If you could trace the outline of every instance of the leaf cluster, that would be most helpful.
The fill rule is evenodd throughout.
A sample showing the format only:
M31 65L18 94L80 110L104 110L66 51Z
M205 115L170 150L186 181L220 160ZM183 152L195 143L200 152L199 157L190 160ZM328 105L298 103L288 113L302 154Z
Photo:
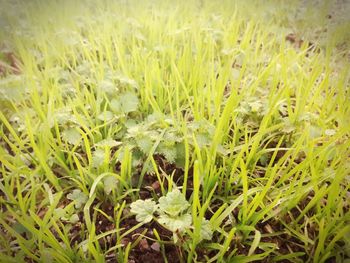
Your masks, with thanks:
M150 199L144 200L137 200L130 205L132 213L136 215L136 221L143 223L148 223L155 220L165 228L173 232L174 240L176 243L178 239L177 233L183 235L188 231L194 228L192 221L192 216L189 203L181 192L176 187L174 190L159 198L158 203ZM210 240L212 236L212 229L209 221L204 218L202 220L200 232L200 241L205 239Z

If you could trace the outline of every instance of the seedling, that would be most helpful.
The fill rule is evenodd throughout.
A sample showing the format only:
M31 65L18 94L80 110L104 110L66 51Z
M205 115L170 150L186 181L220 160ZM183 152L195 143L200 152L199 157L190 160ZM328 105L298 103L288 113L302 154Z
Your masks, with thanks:
M185 198L183 194L176 188L164 196L160 197L158 203L149 199L145 200L137 200L130 205L132 213L136 215L136 221L144 223L148 223L152 220L156 221L165 228L173 232L174 243L178 243L179 237L185 235L186 231L193 229L191 211L189 202ZM203 218L200 233L200 240L210 240L212 237L212 230L209 221Z

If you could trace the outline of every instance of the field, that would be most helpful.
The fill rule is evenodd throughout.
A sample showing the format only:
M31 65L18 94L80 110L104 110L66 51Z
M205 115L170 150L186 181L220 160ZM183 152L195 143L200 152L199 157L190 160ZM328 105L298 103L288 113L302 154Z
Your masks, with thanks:
M27 1L0 0L0 262L99 262L170 262L345 262L350 263L350 36L350 2L338 0L316 1L279 1L179 0Z

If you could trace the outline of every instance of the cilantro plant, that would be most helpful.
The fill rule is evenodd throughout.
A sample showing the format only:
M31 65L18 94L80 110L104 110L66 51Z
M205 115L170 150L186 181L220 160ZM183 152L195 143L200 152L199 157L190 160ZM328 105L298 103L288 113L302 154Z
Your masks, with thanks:
M87 202L88 198L85 194L78 189L74 189L72 192L67 195L67 199L68 199L73 201L76 208L78 209L80 208Z
M157 204L156 202L150 199L144 200L137 200L130 205L131 209L131 213L135 214L137 221L141 223L148 223L154 220L156 221L165 228L173 232L173 238L175 243L177 243L179 239L179 235L184 236L186 232L194 229L192 222L192 215L189 202L185 198L183 194L176 188L164 196L160 197ZM212 228L209 221L203 218L202 220L200 232L200 241L205 239L210 240L212 237Z

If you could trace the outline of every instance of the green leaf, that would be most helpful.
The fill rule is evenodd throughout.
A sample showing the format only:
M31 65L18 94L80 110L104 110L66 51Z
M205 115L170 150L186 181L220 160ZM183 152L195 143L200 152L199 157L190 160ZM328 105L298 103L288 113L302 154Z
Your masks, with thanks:
M74 189L72 193L70 193L67 195L67 199L71 200L75 202L75 207L78 209L87 202L88 198L88 196L86 195L78 189Z
M67 108L62 108L57 110L56 110L54 115L54 119L59 123L57 124L64 124L68 123L71 119L72 118L72 114L71 109Z
M155 202L150 199L146 199L148 200L138 200L134 202L130 205L131 209L130 212L136 215L136 220L139 222L146 223L150 222L153 218L153 215L156 210L157 210L157 206Z
M138 124L136 120L134 119L127 119L125 123L124 122L125 127L129 130L129 129L133 129L131 128L139 125Z
M105 139L95 144L96 147L102 147L100 148L107 147L111 147L109 148L116 147L122 144L123 143L109 138L107 139Z
M183 136L176 131L172 130L168 130L164 135L164 140L168 142L177 142L179 143L183 141Z
M168 162L173 163L174 163L177 155L177 150L175 145L167 145L166 143L162 142L160 144L157 149L157 152L164 155Z
M136 167L142 164L144 160L144 155L140 150L136 149L133 151L132 158L132 166L135 167ZM122 160L119 156L118 159L118 160Z
M146 121L148 123L157 123L164 119L164 114L160 112L153 112L153 113L147 116Z
M288 118L283 118L283 121L284 125L282 129L282 133L283 132L288 134L294 132L296 130L296 126L292 123L290 122Z
M182 141L182 143L177 143L176 146L176 157L175 162L177 167L184 168L185 166L186 159L185 154L185 145Z
M209 221L204 218L203 218L201 226L200 235L200 239L203 240L203 239L210 240L212 239L212 235L213 233L211 225Z
M69 222L73 224L74 224L80 221L78 214L74 214L69 218Z
M208 134L204 133L200 133L196 135L195 136L196 140L199 147L202 148L206 146L210 145L211 141L211 138Z
M113 191L111 190L115 190L117 188L118 184L118 179L114 176L107 176L109 177L105 177L103 182L104 186L104 192L108 195Z
M251 111L253 112L257 112L257 113L261 111L262 110L262 106L263 106L261 101L259 100L255 100L257 101L249 102L249 106L251 107Z
M112 99L110 103L110 107L113 112L116 113L120 113L122 111L122 107L121 103L119 99Z
M11 75L6 78L2 79L0 79L0 101L3 100L9 100L18 101L20 100L22 95L24 95L24 87L23 89L24 82L22 77L20 76L15 75Z
M175 217L177 216L186 210L190 206L188 202L185 198L183 194L177 189L174 189L174 190L170 192L164 197L164 196L159 199L159 206L161 211L171 216Z
M152 140L148 137L143 137L135 139L136 143L139 148L143 153L148 154L150 152L153 145L153 144Z
M104 80L99 83L98 88L102 91L110 95L112 95L116 93L117 89L113 82L109 80Z
M76 128L72 128L65 130L62 133L62 139L69 143L73 145L75 145L79 142L81 138L81 134L79 132Z
M103 163L105 158L105 151L102 149L97 149L97 150L93 152L92 157L92 166L96 168L100 167Z
M145 128L140 124L133 124L135 125L128 126L127 129L127 138L134 138L138 137L139 139L140 135L143 135L145 131Z
M112 112L108 111L105 111L103 112L97 116L98 119L102 121L109 121L113 119L114 115Z
M254 254L254 252L259 245L261 237L261 235L260 231L256 230L255 233L255 235L252 243L248 253L248 256L250 256Z
M173 232L177 231L183 231L191 227L192 220L192 216L188 213L187 213L180 216L172 217L165 214L161 215L160 216L158 220L159 223L164 225L167 228Z
M222 155L226 156L230 154L232 152L229 150L224 148L226 147L222 146L224 145L218 144L217 148L217 152Z
M145 172L150 175L155 175L155 170L151 162L143 162L143 169L145 169Z
M67 211L64 209L60 207L58 209L57 207L54 211L54 214L59 218L65 220L67 220Z
M17 233L23 235L21 234L26 234L28 238L29 237L31 236L31 235L30 231L25 227L21 224L17 222L15 223L14 223L12 227Z
M261 164L261 165L266 166L268 163L269 159L269 155L266 153L265 153L261 155L259 159L259 160Z
M120 75L115 78L118 80L119 80L120 84L127 86L134 87L132 88L136 88L138 87L137 82L133 79L131 79L125 76Z
M132 112L137 110L139 102L138 97L133 93L130 92L123 94L120 98L122 112L127 113Z

